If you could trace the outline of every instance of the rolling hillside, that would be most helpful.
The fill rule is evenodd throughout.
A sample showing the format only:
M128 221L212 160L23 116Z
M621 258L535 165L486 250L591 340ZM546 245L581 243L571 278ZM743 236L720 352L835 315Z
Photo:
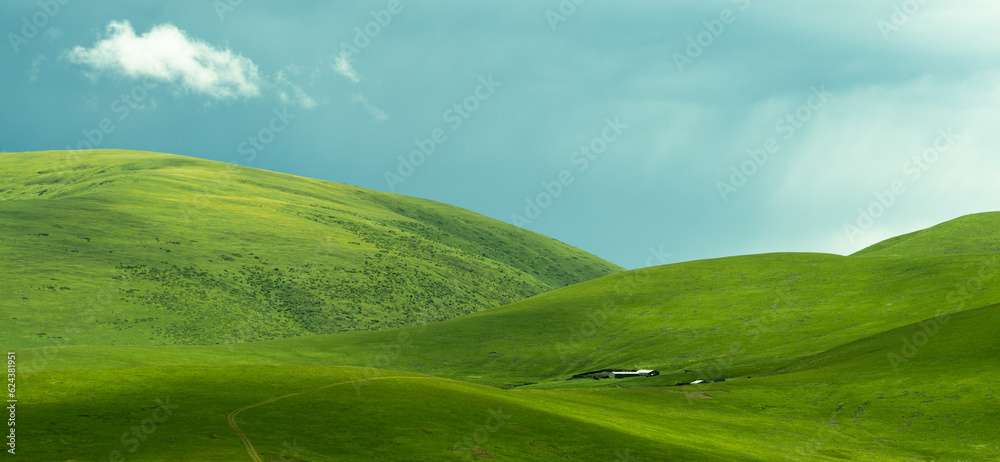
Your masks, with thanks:
M560 381L575 373L608 367L642 366L660 369L663 384L709 375L726 377L766 372L793 358L805 357L863 338L943 314L1000 302L1000 288L995 283L1000 261L978 253L914 257L871 258L789 253L745 256L681 263L620 273L542 294L510 305L441 322L386 331L326 335L219 347L217 353L197 357L200 363L255 364L262 360L291 364L330 364L403 370L498 386ZM157 348L106 349L97 352L105 364L126 365L135 354L153 364L176 364L175 353ZM58 355L72 365L89 362L67 347ZM61 368L60 358L45 362L48 368Z
M436 202L182 156L129 151L0 153L0 261L3 322L0 335L10 347L57 344L198 344L227 343L348 331L382 329L445 319L510 303L546 291L620 271L619 267L557 241L461 209Z
M854 254L856 256L921 256L936 255L990 253L1000 252L1000 213L989 212L965 216L922 230L889 239L873 245Z
M438 204L347 187L248 170L248 180L287 205L313 187L339 198L326 220L349 215L372 228L401 221L378 236L348 233L349 224L306 221L292 211L314 210L325 193L311 192L316 205L281 206L264 200L256 218L223 214L249 193L206 197L188 216L208 246L167 235L169 220L146 213L132 218L124 211L169 202L182 191L152 195L147 189L165 190L204 170L170 165L191 160L166 155L157 168L148 167L133 175L149 188L87 200L98 187L66 188L0 204L30 222L32 202L45 204L52 230L10 233L3 250L21 252L22 267L8 266L24 278L62 277L83 284L95 261L112 262L102 251L72 252L60 230L98 228L89 220L69 221L92 209L174 245L114 241L152 263L119 263L107 279L127 286L87 305L52 297L40 315L18 310L13 321L52 330L22 343L18 351L20 442L29 460L99 460L122 455L128 460L295 460L311 462L350 460L596 460L639 461L694 460L999 460L996 359L1000 345L993 331L1000 315L1000 256L992 229L1000 214L977 214L883 243L852 256L793 253L754 255L688 262L612 274L449 319L395 328L267 339L215 337L220 345L149 345L170 337L158 332L140 345L110 345L97 334L133 335L135 327L57 318L56 307L82 317L90 310L132 317L151 306L200 306L203 313L224 294L260 299L277 320L311 306L306 298L261 296L313 283L322 294L326 266L309 258L350 260L356 254L375 260L370 252L391 251L395 264L418 268L428 260L439 276L449 269L439 253L469 244L471 229L443 217L460 215L466 223L489 220ZM508 287L459 274L444 289L408 303L410 319L433 319L449 306L462 306L490 287ZM566 380L574 372L634 366L656 368L658 377L615 380ZM290 237L302 227L331 233L326 253L296 254ZM511 247L484 261L500 269L532 264ZM542 249L573 262L573 250L538 237ZM382 245L414 222L438 231L408 232L400 243ZM417 243L435 249L436 260L406 253ZM294 275L284 285L270 282L268 271ZM264 215L274 228L239 227ZM253 316L238 327L253 331L266 326ZM245 247L265 237L277 243L264 249ZM4 287L38 296L29 283ZM726 379L718 383L676 386L697 379ZM296 180L298 194L277 190ZM251 231L220 237L216 229ZM261 267L234 266L251 257ZM224 228L210 217L221 214L229 220ZM448 258L453 266L481 260ZM201 266L185 273L184 258ZM163 319L131 323L163 326ZM424 290L411 279L405 290ZM75 288L38 293L71 294ZM234 327L222 317L220 332Z
M197 356L197 363L259 364L261 360L291 364L326 364L396 369L497 386L555 382L560 386L574 373L610 367L652 366L664 374L654 380L667 385L708 375L725 377L758 374L779 366L787 360L816 354L837 346L942 314L1000 302L1000 289L990 276L1000 270L1000 261L985 267L981 256L870 259L819 254L771 254L675 264L617 274L539 295L510 305L441 322L392 330L325 335L218 347L217 353ZM137 356L152 364L176 364L178 351L138 347L127 350L112 348L82 350L79 358L74 348L64 348L56 359L44 361L48 368L77 367L90 355L102 357L102 364L127 365ZM970 283L978 290L967 290Z
M24 427L21 440L36 460L99 459L118 451L135 460L175 460L196 453L199 461L253 460L248 450L268 461L285 456L312 462L348 460L592 460L649 461L684 460L1000 460L994 434L1000 420L996 407L998 374L994 365L1000 342L992 332L1000 318L1000 304L979 308L961 308L938 317L912 319L891 330L872 320L873 333L809 355L820 346L808 340L817 332L836 331L836 327L776 329L783 342L764 341L773 330L741 330L742 318L720 316L714 321L719 328L735 330L723 343L697 338L695 377L725 376L726 382L695 386L673 386L679 375L637 379L566 381L564 374L534 386L505 390L437 376L390 370L419 367L412 361L460 363L484 341L498 345L496 338L481 340L472 335L438 350L431 347L441 325L453 325L462 319L432 324L423 329L352 333L228 346L145 347L87 346L56 349L43 369L23 374L22 419L41 424ZM492 367L471 361L445 373L485 383L508 377L507 364ZM164 399L176 410L141 442L128 438L129 422L144 422ZM751 361L739 371L696 367L728 354L736 343L767 361ZM543 339L533 348L539 356L557 351ZM342 367L357 357L374 359L369 367ZM304 342L324 340L324 348L306 349ZM325 348L354 341L351 348L340 351ZM493 310L471 317L488 318L503 312ZM27 366L35 349L20 353ZM580 349L572 359L584 360L589 353ZM650 348L630 337L641 351ZM624 352L618 363L635 353Z

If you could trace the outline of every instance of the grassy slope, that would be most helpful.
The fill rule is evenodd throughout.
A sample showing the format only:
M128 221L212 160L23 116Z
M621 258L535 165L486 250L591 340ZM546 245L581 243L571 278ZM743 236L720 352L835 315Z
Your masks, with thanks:
M1000 425L1000 416L985 404L994 402L997 306L968 310L1000 301L1000 289L992 282L1000 264L988 242L964 247L966 253L943 252L926 244L900 255L773 254L685 263L618 274L540 295L505 307L424 326L217 346L175 347L50 346L21 352L24 420L47 426L23 429L26 447L43 448L39 460L106 457L107 452L123 446L117 436L148 415L157 397L170 396L186 404L181 426L168 422L134 453L134 460L173 460L195 449L202 460L240 460L246 452L225 424L224 414L253 402L338 381L389 377L419 372L488 385L542 383L509 391L480 385L432 380L384 379L328 389L248 410L237 419L263 453L278 454L283 443L298 438L302 460L413 459L448 460L464 453L452 445L477 435L494 406L512 415L509 426L479 434L483 452L510 460L578 460L588 458L631 460L709 459L746 460L997 460L1000 452L990 431ZM564 381L569 372L637 364L666 372L658 378L615 381ZM944 226L922 236L927 242L956 240L968 229ZM755 376L702 387L668 387L677 381L720 376L731 378ZM920 323L944 313L949 316L923 343ZM909 355L903 339L924 345Z
M825 255L780 254L677 264L614 275L545 294L498 309L425 326L368 334L350 334L294 339L276 344L265 342L232 346L233 354L246 360L278 354L286 361L310 362L320 358L346 365L388 367L495 385L519 384L564 378L574 373L608 367L640 366L658 368L664 382L719 376L736 376L765 370L791 358L808 355L939 314L1000 301L1000 287L990 283L1000 261L986 267L980 256L858 259ZM295 354L283 355L290 348Z
M993 283L1000 264L995 254L971 254L868 258L813 254L769 254L682 263L621 273L550 292L503 307L446 321L396 330L329 335L231 345L213 349L177 350L160 348L77 350L54 341L49 349L59 354L32 353L28 366L47 370L77 367L88 362L87 354L99 354L105 364L128 365L133 355L161 364L231 363L252 364L261 359L288 364L331 364L398 369L494 385L518 384L554 380L585 370L638 365L660 369L663 381L681 381L705 376L736 376L768 369L791 358L808 356L865 337L944 313L1000 302L1000 287Z
M996 415L976 409L995 398L991 382L996 307L968 311L969 307L1000 301L989 272L1000 265L984 266L981 255L893 258L854 258L825 255L776 254L686 263L614 275L546 294L505 307L426 326L231 345L184 347L54 347L21 352L21 366L30 373L22 376L27 402L46 401L48 406L24 405L25 420L60 423L65 432L29 430L25 440L42 442L52 434L66 435L63 448L97 440L96 452L121 449L122 422L141 421L157 397L172 396L191 407L183 421L199 424L163 431L163 440L141 446L133 460L171 460L176 441L194 441L205 460L239 460L243 447L224 424L224 413L257 401L342 380L377 379L419 372L493 385L539 381L537 385L507 391L470 384L378 380L310 394L248 410L237 419L262 453L279 454L283 443L297 439L303 460L411 459L414 454L434 460L451 460L462 453L452 447L481 428L491 409L502 408L517 425L481 435L484 453L513 460L577 460L591 458L630 460L722 459L727 460L898 460L902 459L989 460L1000 455L988 432L1000 423ZM636 363L666 372L658 378L615 381L564 381L570 371ZM899 351L918 326L940 311L951 312L951 319L919 352L894 369L888 355ZM670 387L676 381L717 376L732 380L701 387ZM91 414L106 406L116 410L86 424L68 417ZM599 329L584 327L593 309L605 307ZM970 280L983 287L954 299ZM946 361L961 348L967 353L961 361ZM124 376L136 378L121 386L113 385Z
M516 301L531 295L622 270L616 266L562 243L458 208L431 201L366 190L360 188L180 156L127 151L7 153L0 155L0 249L2 340L12 347L40 346L51 342L77 344L158 344L225 343L323 333L384 328L444 319Z
M990 212L965 216L922 230L889 239L873 245L854 254L856 256L895 256L988 253L1000 251L1000 213Z
M1000 317L1000 304L906 326L865 338L811 357L791 361L772 375L697 387L661 387L646 379L584 382L588 388L506 390L385 370L378 370L379 380L327 387L256 407L239 414L236 420L260 454L278 455L291 445L300 448L294 456L307 461L370 460L455 460L471 454L504 460L999 460L1000 448L994 438L1000 415L995 406L1000 375L994 366L1000 343L992 332ZM29 374L23 378L20 439L27 460L99 460L118 449L130 460L251 460L225 422L226 413L269 398L359 378L368 372L343 367L258 365L246 366L149 366L110 370L59 371ZM120 436L152 416L157 400L167 400L178 409L137 445ZM904 351L904 338L921 346ZM895 353L907 359L893 367ZM185 347L188 352L219 347ZM489 419L501 413L503 421Z

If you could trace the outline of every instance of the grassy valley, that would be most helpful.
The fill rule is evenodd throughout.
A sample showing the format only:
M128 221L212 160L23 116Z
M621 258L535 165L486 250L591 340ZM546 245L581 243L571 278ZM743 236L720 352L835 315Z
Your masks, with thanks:
M992 333L1000 318L998 213L977 214L886 241L852 255L780 253L694 261L625 272L569 246L442 204L242 168L215 194L191 194L228 167L174 156L110 152L86 154L86 168L58 170L61 181L30 185L31 159L21 158L23 173L0 186L0 208L15 218L3 224L6 265L19 283L7 282L4 343L18 349L21 437L25 460L337 461L342 460L595 460L634 461L701 460L1000 460L994 429L1000 426L996 362L1000 343ZM656 368L660 376L612 380L566 380L573 374L600 368ZM118 160L116 182L90 188L98 161ZM330 244L321 253L296 247L317 235ZM128 231L103 233L97 215L125 225ZM359 315L342 306L367 306ZM710 383L677 386L700 378Z

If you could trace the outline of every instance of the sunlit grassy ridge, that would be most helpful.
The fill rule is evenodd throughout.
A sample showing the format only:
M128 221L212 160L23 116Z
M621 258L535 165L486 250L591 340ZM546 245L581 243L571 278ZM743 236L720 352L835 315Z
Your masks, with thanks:
M436 202L181 156L129 151L7 153L0 155L0 261L4 341L11 346L43 345L53 341L77 344L160 344L225 343L323 333L384 328L444 319L516 301L551 289L620 271L619 267L557 241L461 209Z
M873 245L853 255L859 256L924 256L933 255L991 253L1000 252L1000 214L992 212L964 216L933 227L889 239Z

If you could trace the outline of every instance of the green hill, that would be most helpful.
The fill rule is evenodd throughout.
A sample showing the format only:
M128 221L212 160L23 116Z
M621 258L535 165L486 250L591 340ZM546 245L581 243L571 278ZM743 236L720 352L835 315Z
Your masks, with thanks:
M622 270L618 267L568 245L465 210L432 201L377 192L344 185L181 156L129 151L0 153L0 253L2 326L0 336L12 347L52 344L191 344L226 343L347 331L381 329L444 319L513 302L546 291Z
M482 262L458 251L487 219L439 204L249 169L227 196L184 193L192 184L205 184L215 164L167 155L152 169L149 154L141 154L145 166L116 179L122 188L99 194L85 180L54 182L53 190L26 196L27 184L1 188L0 197L23 198L0 203L20 224L40 220L52 229L3 227L5 252L14 252L24 267L6 264L25 284L7 283L3 290L63 297L79 289L39 290L32 285L56 276L84 285L97 260L116 268L87 299L50 298L39 316L24 308L11 315L20 326L45 326L47 335L10 337L18 349L19 443L27 460L183 460L295 460L313 462L348 460L789 460L999 460L996 362L1000 342L992 332L1000 319L1000 238L993 231L998 214L974 215L883 243L852 256L780 253L695 261L612 274L545 292L503 306L422 325L271 339L213 337L223 345L148 345L172 336L137 338L134 325L166 325L163 319L107 325L89 311L133 317L152 306L199 306L204 314L227 293L235 300L256 300L277 319L295 314L303 324L320 320L300 315L310 300L291 291L314 283L321 295L328 261L362 255L361 269L382 261L372 253L389 252L396 264L437 271L427 281L455 281L417 300L405 296L425 289L418 278L399 290L409 319L434 319L443 311L507 286L453 270ZM120 248L68 248L64 228L95 233L102 228L90 211L140 230L112 243L152 263L113 262ZM613 380L567 380L574 372L634 366L656 368L658 377ZM490 268L534 267L534 262L505 241ZM175 200L170 197L192 197L196 207L173 217L137 211ZM323 252L296 252L294 243L313 232L335 243ZM513 235L550 245L534 245L574 262L574 250L529 233ZM253 317L235 327L252 331L271 326ZM147 345L111 345L94 332ZM187 216L194 231L168 224ZM44 204L47 215L33 215L32 202ZM559 272L547 269L532 277L538 282ZM676 386L699 378L724 382ZM536 272L508 270L523 281ZM222 316L220 333L235 326ZM262 204L247 212L247 196ZM275 283L268 271L290 276ZM261 239L273 245L247 248ZM356 225L375 232L348 232ZM182 244L155 244L156 237Z
M709 377L728 377L764 373L797 358L805 357L866 337L942 314L1000 302L1000 287L993 283L1000 261L986 262L978 254L913 258L856 258L822 254L767 254L682 263L619 273L543 294L510 305L441 322L386 331L348 333L259 342L219 347L218 354L180 354L157 348L82 350L79 357L74 348L64 348L56 359L42 361L51 369L80 366L100 356L102 365L128 366L138 356L150 364L257 364L262 360L304 365L327 364L402 370L497 386L533 384L563 386L571 374L604 368L640 366L659 369L664 375L652 380L666 384Z
M873 245L854 254L856 256L919 256L973 253L989 253L1000 252L1000 212L989 212L965 216L922 230L889 239Z
M340 367L351 360L336 351L302 349L304 342L322 338L287 339L232 346L140 347L105 346L57 348L44 370L22 373L21 442L31 460L103 459L118 450L130 460L252 460L240 435L267 461L286 457L311 462L349 460L618 460L641 461L688 460L998 460L1000 451L994 436L1000 413L987 404L997 399L995 360L1000 344L992 330L1000 319L1000 304L908 323L810 355L809 332L787 331L783 337L801 347L782 352L758 338L759 331L739 331L719 346L700 341L700 360L714 361L734 344L771 350L770 363L759 363L737 375L715 369L727 382L693 386L672 387L675 377L567 381L561 376L538 386L506 390L432 376L384 369ZM441 333L435 326L455 324L458 318L413 332L412 339L399 335L412 329L327 335L331 339L382 337L354 344L353 356L386 355L379 367L408 366L411 357L426 361L452 360L451 354L476 347L479 340L470 336L460 348L426 351L418 339ZM176 409L140 441L128 433L131 427L148 421L163 400ZM502 367L480 368L475 363L462 369L503 377ZM719 318L719 328L732 329L743 320ZM26 366L37 349L20 353ZM487 318L498 314L493 310L474 316ZM552 350L552 345L539 344L537 351ZM693 377L712 377L699 370ZM229 415L238 433L226 423Z

